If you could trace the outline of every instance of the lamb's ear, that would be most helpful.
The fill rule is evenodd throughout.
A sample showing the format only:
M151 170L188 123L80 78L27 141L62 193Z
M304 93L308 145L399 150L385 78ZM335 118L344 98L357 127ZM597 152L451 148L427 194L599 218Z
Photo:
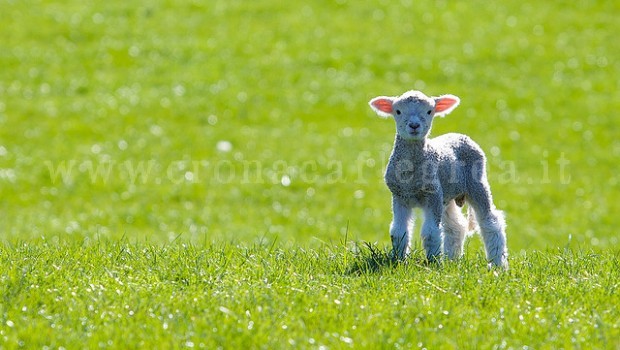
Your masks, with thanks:
M369 103L370 107L380 116L386 118L392 116L393 110L393 103L395 99L394 97L381 96L372 99Z
M446 94L448 95L442 95L438 97L434 97L435 103L435 116L439 116L442 117L448 114L456 108L460 104L460 100L457 96Z

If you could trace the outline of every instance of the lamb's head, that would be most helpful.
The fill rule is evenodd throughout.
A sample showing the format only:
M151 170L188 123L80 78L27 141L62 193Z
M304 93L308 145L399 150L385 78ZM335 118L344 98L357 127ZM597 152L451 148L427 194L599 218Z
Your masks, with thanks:
M372 109L379 115L383 117L394 116L398 135L405 140L423 140L428 134L431 128L432 123L434 116L443 116L449 113L458 106L460 99L453 95L442 95L438 97L429 97L419 91L409 91L397 97L390 97L382 96L372 99L369 103Z

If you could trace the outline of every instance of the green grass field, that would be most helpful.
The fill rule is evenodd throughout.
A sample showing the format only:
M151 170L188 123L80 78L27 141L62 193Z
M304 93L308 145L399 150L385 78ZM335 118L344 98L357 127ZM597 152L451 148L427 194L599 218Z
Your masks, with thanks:
M0 348L114 348L185 347L318 348L367 347L398 348L620 348L618 235L620 142L616 127L620 105L620 21L620 3L615 1L531 2L368 1L166 1L0 1ZM420 252L407 264L394 264L385 257L389 248L390 196L382 178L394 135L393 121L378 119L366 104L373 96L398 94L416 88L430 95L449 93L460 96L462 104L450 115L434 122L433 135L449 132L467 133L486 150L495 203L507 216L511 269L508 273L487 272L479 237L470 238L463 261L431 267L420 263Z
M136 244L100 242L87 246L75 243L61 246L39 241L2 247L0 251L3 270L3 321L2 336L6 347L53 348L233 348L510 348L614 348L619 346L618 313L620 269L619 255L576 253L561 251L513 256L511 271L504 273L489 273L483 255L475 255L457 263L429 266L412 261L404 265L390 264L385 252L375 247L350 251L333 245L314 250L277 248L271 244L240 248L225 244L202 246L176 244L164 247Z

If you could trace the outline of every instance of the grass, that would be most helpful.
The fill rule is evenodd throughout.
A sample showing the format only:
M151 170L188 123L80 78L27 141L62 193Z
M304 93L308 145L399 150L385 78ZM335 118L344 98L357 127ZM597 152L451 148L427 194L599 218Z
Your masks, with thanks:
M141 4L117 1L0 1L0 144L0 238L2 293L0 331L7 348L24 345L74 348L87 338L91 347L139 347L160 344L206 346L224 345L287 346L289 339L301 347L373 345L432 348L465 340L470 347L546 347L618 347L613 277L617 278L618 175L616 169L620 150L615 117L620 107L618 19L620 4L612 1L485 2L403 1L396 3L334 1L284 2L271 0L187 2L156 0ZM365 103L374 96L398 94L416 88L433 95L452 92L463 101L454 112L434 124L433 133L466 132L486 150L495 202L507 215L511 271L497 276L485 271L479 239L470 240L465 261L434 268L415 262L393 266L386 255L391 202L382 178L393 139L393 122L376 118ZM472 330L461 335L463 321Z
M4 271L1 282L3 327L0 335L6 347L49 348L98 347L119 348L273 348L288 347L311 348L438 348L614 348L620 346L618 281L620 277L618 256L560 250L513 256L510 272L486 271L484 257L476 254L456 263L446 263L441 266L418 263L413 260L406 264L392 262L378 247L325 246L320 249L283 249L272 243L245 247L225 244L200 246L177 243L165 246L111 242L76 243L62 247L42 241L3 246L0 252Z

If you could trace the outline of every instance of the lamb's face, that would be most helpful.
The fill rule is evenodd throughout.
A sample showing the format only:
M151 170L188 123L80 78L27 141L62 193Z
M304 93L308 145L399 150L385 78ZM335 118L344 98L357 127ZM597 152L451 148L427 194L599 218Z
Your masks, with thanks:
M434 112L435 101L429 97L417 95L400 96L401 97L394 101L392 114L395 118L397 131L398 135L405 140L422 140L428 135L431 128L435 110Z

